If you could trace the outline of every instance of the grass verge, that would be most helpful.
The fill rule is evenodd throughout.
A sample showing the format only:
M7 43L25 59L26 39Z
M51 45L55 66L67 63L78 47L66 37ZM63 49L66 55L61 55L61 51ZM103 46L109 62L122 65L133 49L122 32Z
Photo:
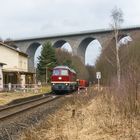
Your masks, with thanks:
M82 94L72 98L70 100L64 107L57 111L55 115L51 115L44 121L39 123L35 126L33 126L23 133L20 140L139 140L140 136L140 117L139 119L140 111L140 105L138 101L135 107L137 108L132 108L135 101L133 97L130 101L130 93L125 96L125 100L121 100L115 93L116 91L108 88L97 94L94 99L91 100L90 95L96 92L90 89L88 95ZM118 92L122 92L120 89Z

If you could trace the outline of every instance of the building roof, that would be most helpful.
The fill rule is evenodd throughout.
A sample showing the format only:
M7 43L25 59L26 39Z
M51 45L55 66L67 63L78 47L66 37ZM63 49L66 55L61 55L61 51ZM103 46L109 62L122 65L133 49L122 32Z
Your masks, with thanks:
M8 65L5 63L0 62L0 65L4 66L2 65Z
M3 69L3 72L8 73L14 73L27 74L35 74L35 72L22 71L18 70L19 71L15 70L9 70Z
M22 55L26 57L27 57L29 56L25 53L12 47L8 45L3 43L3 42L0 41L0 45L4 46L12 50L17 52Z

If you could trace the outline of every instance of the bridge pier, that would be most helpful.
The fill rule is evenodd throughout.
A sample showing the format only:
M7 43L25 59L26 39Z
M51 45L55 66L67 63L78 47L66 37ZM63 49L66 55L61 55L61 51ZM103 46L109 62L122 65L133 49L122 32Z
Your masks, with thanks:
M47 41L50 41L53 45L57 42L60 41L58 46L54 46L58 48L60 44L66 42L67 42L71 45L72 49L74 55L78 55L81 59L84 64L85 62L85 52L87 47L89 43L95 39L97 39L100 43L102 47L103 48L107 46L108 46L108 44L113 37L113 31L110 29L106 30L98 30L83 32L76 33L64 35L59 35L34 38L20 39L16 40L12 40L17 47L22 51L28 54L29 56L29 67L30 65L29 71L32 71L34 66L34 56L36 51L39 46L43 44ZM139 34L140 34L140 27L134 27L130 28L125 28L121 29L121 32L120 32L122 36L126 36L128 35L132 37L134 39L135 36ZM7 41L6 43L8 43Z

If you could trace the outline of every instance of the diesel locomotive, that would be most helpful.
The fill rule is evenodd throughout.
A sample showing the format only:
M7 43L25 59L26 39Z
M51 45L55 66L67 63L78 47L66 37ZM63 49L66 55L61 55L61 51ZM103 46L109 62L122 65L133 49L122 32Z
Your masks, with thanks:
M72 69L67 66L57 66L53 68L53 70L51 78L51 83L52 91L57 92L55 93L60 92L69 92L74 91L78 89L78 85L76 79L77 79L76 74L76 72Z

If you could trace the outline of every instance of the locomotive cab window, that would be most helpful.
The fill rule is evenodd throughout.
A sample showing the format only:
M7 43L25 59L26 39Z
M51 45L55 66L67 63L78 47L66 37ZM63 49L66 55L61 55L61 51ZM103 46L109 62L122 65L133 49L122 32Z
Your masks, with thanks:
M61 70L61 75L65 75L64 76L68 75L68 70L63 70L65 69Z
M53 75L60 75L59 70L58 69L54 69L53 71Z

